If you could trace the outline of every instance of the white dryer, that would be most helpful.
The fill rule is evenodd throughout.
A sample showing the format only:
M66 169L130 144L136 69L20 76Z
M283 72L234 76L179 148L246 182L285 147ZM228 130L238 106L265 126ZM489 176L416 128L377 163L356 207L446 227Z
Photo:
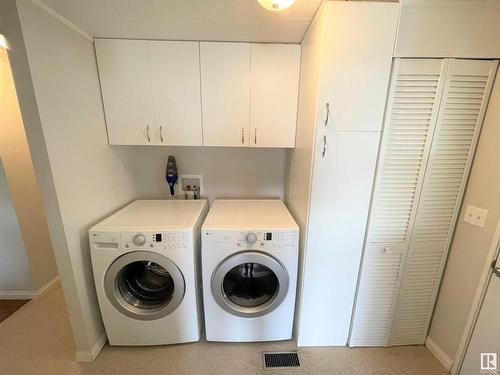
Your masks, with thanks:
M206 200L182 201L178 200L137 200L90 229L89 233L93 270L98 300L103 320L110 345L157 345L199 341L201 325L201 281L199 272L200 228L208 210Z
M299 228L281 200L215 200L202 227L202 269L206 340L211 341L240 342L285 340L292 338L297 278Z

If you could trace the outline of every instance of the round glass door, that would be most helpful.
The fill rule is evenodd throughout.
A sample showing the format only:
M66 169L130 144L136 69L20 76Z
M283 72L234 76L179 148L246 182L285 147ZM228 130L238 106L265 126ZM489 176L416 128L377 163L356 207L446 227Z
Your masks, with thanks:
M241 252L230 257L223 261L214 272L212 279L212 292L217 303L226 311L238 316L251 317L264 315L278 307L285 297L288 290L288 276L284 267L274 257L258 252Z
M145 251L136 251L124 255L116 260L107 271L105 278L105 291L112 305L127 316L141 320L151 320L158 319L167 315L175 310L181 302L185 291L185 283L181 272L171 260L159 254Z

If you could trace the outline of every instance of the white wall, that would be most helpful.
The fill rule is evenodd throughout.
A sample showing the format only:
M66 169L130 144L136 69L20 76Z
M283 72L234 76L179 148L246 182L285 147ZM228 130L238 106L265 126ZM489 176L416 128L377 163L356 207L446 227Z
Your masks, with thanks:
M464 199L456 228L429 332L429 336L452 360L458 348L490 246L500 214L500 134L500 78L497 77L490 99ZM488 213L484 228L475 227L463 221L465 209L469 204L486 209Z
M5 17L5 33L11 46L9 50L13 71L36 173L43 193L50 230L77 347L79 359L91 359L98 348L103 329L94 290L87 235L88 228L128 202L141 197L162 197L167 194L164 179L166 157L171 153L177 157L180 173L200 173L205 175L205 187L209 196L283 196L283 180L285 154L284 150L257 150L201 148L113 147L108 146L99 89L93 46L91 42L73 31L40 9L29 0L4 0L2 4Z
M36 178L24 128L9 62L6 50L0 47L0 122L1 126L0 135L0 157L2 161L13 204L18 220L21 233L31 269L33 279L36 289L41 289L57 277L58 273L53 252L42 202L42 197Z
M20 231L19 225L8 188L2 164L0 161L0 259L0 298L7 298L11 294L19 295L15 292L27 292L36 290L31 274L31 271Z
M165 181L165 174L166 160L170 154L175 156L179 174L203 174L205 194L209 199L239 197L248 198L271 197L284 198L284 174L286 151L277 149L229 148L207 147L114 146L111 148L124 152L124 159L125 167L133 176L139 184L141 196L156 198L169 196L168 186Z
M29 1L17 2L19 18L16 11L16 1L3 2L10 59L36 173L44 195L44 200L57 262L59 268L77 348L82 353L91 354L103 331L94 291L86 235L86 227L133 198L136 193L134 185L115 154L100 139L105 136L105 130L99 127L103 120L92 47L90 43L60 24Z
M483 0L479 1L463 0L401 0L400 24L395 49L395 57L447 57L496 58L500 57L500 44L497 39L500 34L500 2L496 0Z

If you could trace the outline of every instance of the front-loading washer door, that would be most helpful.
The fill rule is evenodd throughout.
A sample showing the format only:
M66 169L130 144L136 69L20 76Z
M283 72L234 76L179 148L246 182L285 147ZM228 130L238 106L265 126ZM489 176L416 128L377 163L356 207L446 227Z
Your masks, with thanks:
M243 251L230 256L220 263L212 275L211 286L213 296L220 307L231 314L242 317L255 317L265 315L279 306L285 298L288 290L289 279L285 268L280 262L270 255L254 251Z
M145 251L133 251L125 254L114 261L106 273L104 281L104 287L109 300L115 308L130 318L141 320L153 320L161 318L171 313L180 305L185 293L185 282L182 274L178 267L167 257L157 253Z

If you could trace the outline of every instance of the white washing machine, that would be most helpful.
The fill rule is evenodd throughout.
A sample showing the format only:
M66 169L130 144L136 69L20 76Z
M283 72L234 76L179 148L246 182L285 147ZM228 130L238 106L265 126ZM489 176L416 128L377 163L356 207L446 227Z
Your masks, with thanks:
M201 277L199 273L200 229L208 209L206 200L138 200L91 228L89 232L92 262L97 295L102 316L110 345L154 345L180 343L198 341L202 324Z
M297 278L299 228L281 200L215 200L202 227L202 269L206 338L209 341L242 342L284 340L292 338Z

